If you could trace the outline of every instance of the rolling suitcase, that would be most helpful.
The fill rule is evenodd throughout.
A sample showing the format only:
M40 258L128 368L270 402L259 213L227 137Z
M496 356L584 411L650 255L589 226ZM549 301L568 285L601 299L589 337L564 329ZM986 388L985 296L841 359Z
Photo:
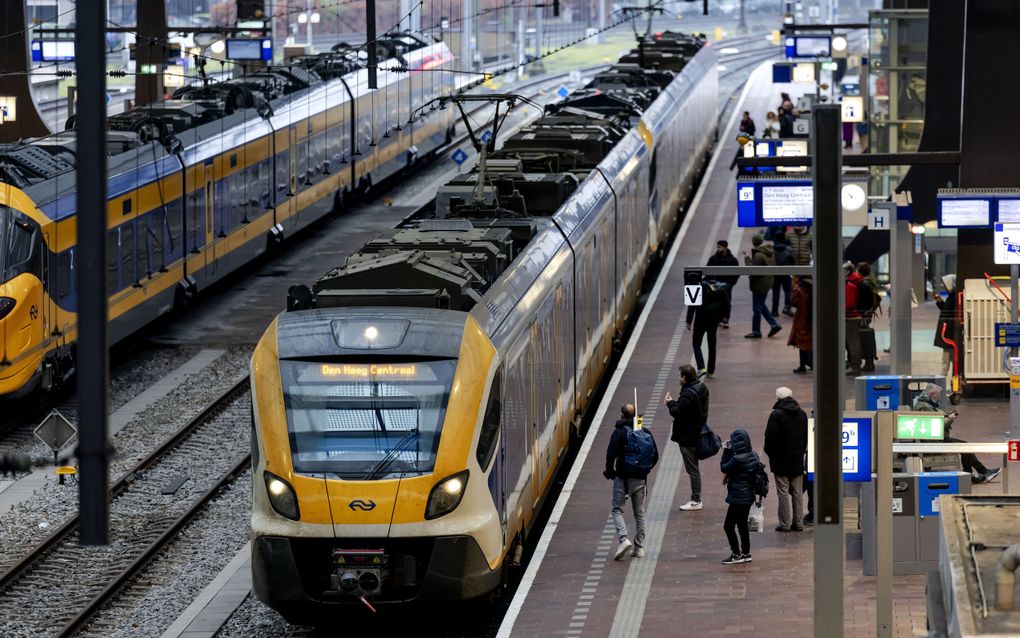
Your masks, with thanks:
M862 359L874 361L877 357L877 351L875 333L874 329L869 326L860 328L861 349Z

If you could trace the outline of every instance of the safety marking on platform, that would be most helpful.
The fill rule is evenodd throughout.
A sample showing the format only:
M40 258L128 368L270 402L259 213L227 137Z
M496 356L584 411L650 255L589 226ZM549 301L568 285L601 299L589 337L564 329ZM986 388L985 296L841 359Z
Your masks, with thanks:
M603 529L597 548L596 555L592 561L571 617L567 634L572 635L575 630L579 635L584 628L590 610L591 600L596 592L601 579L610 549L615 538L615 527L610 514Z

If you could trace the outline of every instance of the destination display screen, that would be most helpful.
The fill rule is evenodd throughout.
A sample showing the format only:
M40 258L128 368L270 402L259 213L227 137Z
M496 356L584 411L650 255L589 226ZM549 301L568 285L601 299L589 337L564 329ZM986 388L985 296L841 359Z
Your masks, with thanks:
M1020 223L1020 199L998 199L997 204L998 214L997 221L1004 223Z
M952 228L983 227L989 227L991 223L990 215L991 209L991 199L946 198L938 200L939 226Z
M228 59L235 60L249 60L253 61L264 60L272 60L272 40L267 38L257 39L228 38L226 41L226 54Z
M761 209L762 219L765 224L787 223L796 225L810 223L813 218L813 187L809 185L785 185L779 186L761 185Z
M786 39L785 45L787 58L813 58L817 57L826 58L831 56L831 39L827 36L794 36Z
M397 381L406 380L435 381L436 377L432 370L429 366L415 363L322 363L320 364L307 364L303 367L298 375L298 381L302 383L311 382L338 381Z

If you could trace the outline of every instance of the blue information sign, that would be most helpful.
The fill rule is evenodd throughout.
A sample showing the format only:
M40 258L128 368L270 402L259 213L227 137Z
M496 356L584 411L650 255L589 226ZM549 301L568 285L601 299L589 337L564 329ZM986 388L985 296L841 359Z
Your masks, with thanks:
M827 35L813 35L811 36L788 36L785 41L785 52L787 58L827 58L831 56L831 37Z
M995 323L995 342L997 347L1020 347L1020 324L1004 323Z
M870 482L872 472L872 420L868 417L844 417L842 435L842 455L841 459L844 482ZM808 480L813 480L814 476L814 432L812 428L808 443Z
M451 158L458 166L463 164L467 159L467 154L461 149L457 149L451 156Z
M557 89L557 94L562 98L566 98L569 94L569 90L564 86L560 86L558 90Z

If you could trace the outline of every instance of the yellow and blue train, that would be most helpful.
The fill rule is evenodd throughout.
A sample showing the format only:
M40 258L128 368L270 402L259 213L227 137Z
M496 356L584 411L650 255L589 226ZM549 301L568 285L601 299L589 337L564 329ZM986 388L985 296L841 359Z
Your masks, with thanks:
M403 34L381 38L377 89L369 89L365 59L356 48L293 60L288 65L254 69L227 81L180 88L171 99L108 118L107 290L109 297L109 336L114 343L174 308L187 305L195 294L331 211L340 211L348 195L363 191L437 149L451 138L452 113L438 110L412 119L414 107L457 90L455 75L433 71L448 67L454 58L446 45ZM0 397L13 397L57 385L74 373L77 295L88 293L76 290L75 136L71 119L67 131L0 149Z
M676 225L716 136L718 81L715 52L699 38L669 32L647 42L489 153L483 171L460 176L438 190L432 216L413 229L393 230L374 239L311 287L292 287L287 310L268 327L252 358L253 448L252 576L255 595L294 622L306 623L350 605L472 599L501 588L508 566L515 563L572 437L610 363L613 346L635 309L645 273Z

